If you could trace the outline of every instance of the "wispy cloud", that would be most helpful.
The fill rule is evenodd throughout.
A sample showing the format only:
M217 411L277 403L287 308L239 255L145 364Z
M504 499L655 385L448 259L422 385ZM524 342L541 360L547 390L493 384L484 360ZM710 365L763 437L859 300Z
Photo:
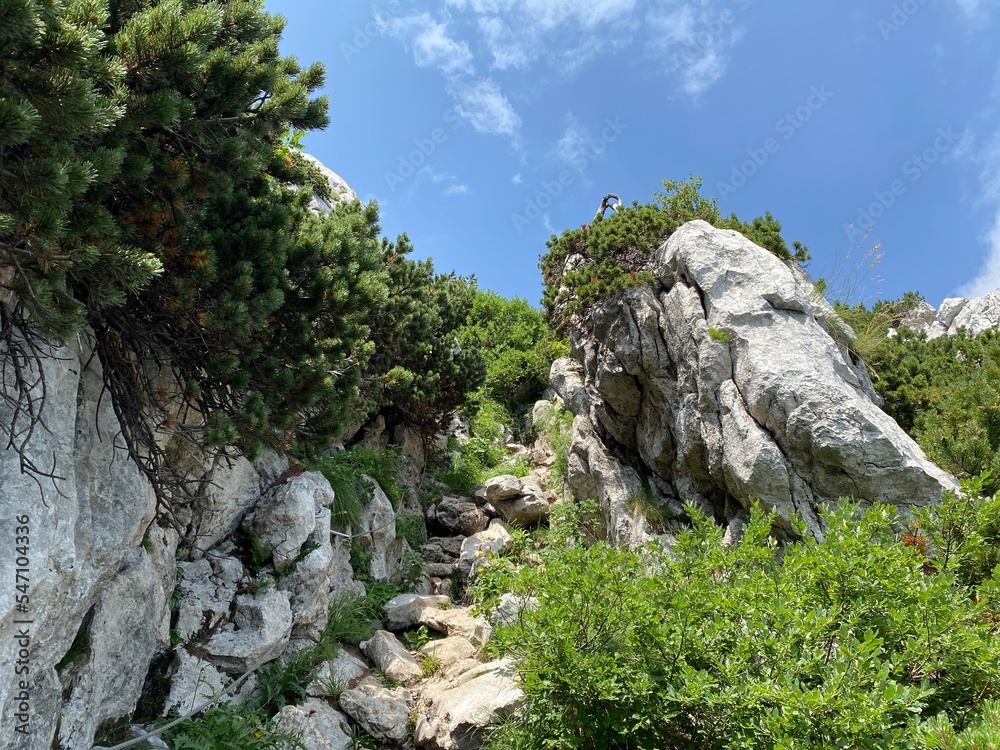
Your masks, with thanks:
M671 2L653 9L647 15L647 25L650 31L650 39L646 44L646 53L659 64L665 72L675 77L681 90L693 98L697 98L723 77L727 68L730 51L742 35L735 12L732 8L718 9L711 3L694 4Z
M565 118L566 124L565 128L555 147L555 156L566 165L579 169L582 161L585 166L587 162L586 156L588 145L592 139L589 133L580 124L570 111Z
M522 121L498 85L493 80L486 79L468 83L458 80L452 82L449 86L449 91L456 100L456 112L468 122L477 132L504 135L517 142Z
M444 190L444 194L448 196L465 195L470 192L469 186L464 184L454 184L449 186Z
M402 41L413 50L414 60L418 66L440 70L445 76L454 76L462 74L470 74L474 73L473 56L466 41L459 42L449 37L446 24L436 21L427 12L419 15L381 20L384 32Z
M979 202L989 205L995 212L992 225L983 238L987 248L987 256L981 268L973 279L958 290L959 295L970 298L980 296L1000 287L1000 128L986 146L973 153L973 157L982 167L980 178L982 191Z

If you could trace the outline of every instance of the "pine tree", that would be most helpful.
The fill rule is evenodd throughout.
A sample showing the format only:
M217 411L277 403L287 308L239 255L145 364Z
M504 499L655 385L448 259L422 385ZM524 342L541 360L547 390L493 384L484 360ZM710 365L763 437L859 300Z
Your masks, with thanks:
M106 15L106 4L95 0L0 0L0 44L5 52L0 59L0 285L16 295L37 328L62 339L79 330L84 320L84 306L68 287L74 278L100 279L95 300L100 304L120 304L126 291L135 291L161 269L154 255L119 244L113 217L95 198L117 175L124 151L106 142L107 133L121 115L124 99L121 81L124 70L108 53L101 27ZM106 296L99 291L114 289Z
M448 274L436 274L431 260L413 261L407 257L413 249L405 233L394 243L384 242L385 263L389 276L389 295L379 315L371 321L374 352L366 370L362 387L368 413L382 413L390 424L407 424L427 436L438 430L484 381L485 365L480 352L474 348L462 348L458 333L468 320L476 294L475 280Z

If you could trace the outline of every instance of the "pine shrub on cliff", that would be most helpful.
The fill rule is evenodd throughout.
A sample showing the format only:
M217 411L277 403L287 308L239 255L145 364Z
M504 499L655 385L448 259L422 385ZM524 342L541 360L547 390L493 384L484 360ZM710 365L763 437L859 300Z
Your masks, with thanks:
M791 250L781 235L781 225L769 212L747 224L734 214L724 218L715 199L701 196L701 178L692 177L684 181L663 180L663 191L654 195L655 203L641 205L637 202L606 218L597 218L589 225L563 232L558 238L553 235L547 244L548 252L541 257L540 265L544 282L543 305L551 323L558 328L564 328L574 314L584 311L596 301L615 295L630 287L653 281L650 271L655 250L682 224L697 219L704 220L717 227L736 230L782 259L791 259L802 262L809 259L808 248L796 241Z
M278 52L283 19L264 12L262 0L156 0L108 3L104 0L0 0L0 287L8 292L0 306L0 354L24 371L42 351L19 343L40 335L58 343L89 327L128 450L164 496L169 468L161 433L171 433L216 448L233 445L250 456L266 445L305 454L325 445L365 410L393 406L420 424L433 424L478 386L482 367L474 353L457 351L454 335L472 302L469 282L433 273L429 264L408 260L405 238L395 245L380 239L377 205L339 205L330 215L314 215L309 205L315 177L293 150L300 133L327 125L327 101L314 93L325 83L322 65L303 66ZM175 418L179 403L193 406L198 414ZM8 426L12 434L31 432L22 425Z

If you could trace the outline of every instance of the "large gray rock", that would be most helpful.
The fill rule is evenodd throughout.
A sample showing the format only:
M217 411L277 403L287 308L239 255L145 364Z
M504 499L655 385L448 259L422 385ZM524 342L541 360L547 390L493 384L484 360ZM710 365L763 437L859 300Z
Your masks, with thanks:
M969 300L962 298L946 298L936 310L925 302L920 303L901 320L901 325L926 334L927 338L932 339L947 335L956 335L962 328L973 337L1000 325L1000 289L996 289L983 296Z
M206 642L205 649L209 660L218 667L233 674L240 674L274 659L283 653L288 643L292 626L292 612L287 593L273 587L257 595L242 594L236 597L236 608L232 623L226 625Z
M387 679L393 682L411 684L420 680L423 675L422 668L416 660L396 637L388 631L377 631L372 638L360 644L360 648L376 668L380 669L385 674Z
M318 170L327 181L332 197L332 201L314 192L310 208L315 211L322 213L326 213L332 210L334 204L358 200L358 196L344 179L331 170L318 159L304 152L300 152L301 157Z
M822 536L819 507L842 496L912 506L933 503L956 482L927 460L916 444L873 402L863 363L852 361L825 304L818 301L805 274L734 232L696 221L683 226L657 251L654 267L658 285L634 288L612 302L595 306L586 329L575 334L574 347L583 364L579 381L568 364L560 363L557 390L576 415L569 465L569 483L577 497L601 500L613 541L633 544L649 533L637 508L653 503L672 516L679 501L692 502L727 519L744 512L751 498L758 498L785 520L797 513L814 534ZM618 456L635 457L628 466Z
M59 731L60 741L64 747L88 747L101 722L133 712L143 686L146 666L151 655L166 644L168 617L167 599L169 595L156 585L156 573L150 556L142 548L134 551L126 566L101 593L89 623L86 653L61 674L69 695L64 700ZM127 665L140 665L140 668L122 668ZM144 596L136 597L136 591L142 591Z
M408 732L409 708L410 692L404 688L397 688L390 691L373 678L369 677L364 679L354 688L344 691L341 695L339 701L342 710L361 725L363 729L376 739L399 742L406 738Z
M24 451L28 460L54 477L33 477L22 472L19 456L4 440L0 454L0 527L8 553L0 557L0 577L9 584L0 588L0 664L6 677L0 681L0 733L7 748L42 750L60 742L66 747L89 747L97 722L129 713L139 697L143 676L159 641L167 597L172 589L175 563L171 549L154 548L155 560L141 547L154 515L155 503L148 483L115 438L120 428L103 386L98 362L81 336L66 347L46 349L51 357L42 363L45 386L41 415L45 426L35 429ZM91 644L72 665L61 670L64 675L79 664L82 683L64 686L55 667L63 659L78 633ZM30 718L27 733L17 733L15 727L26 722L18 715L23 680L30 694ZM30 650L30 673L13 679L22 647ZM10 404L0 401L0 424L8 436L14 414ZM19 564L16 539L27 526L27 565ZM55 738L58 716L65 715L64 692L73 718ZM126 675L114 663L101 661L117 653L131 666ZM113 643L114 626L135 637L132 643ZM16 590L18 568L24 569L28 600L17 601L26 592ZM5 393L11 393L12 367L3 367ZM26 426L23 411L13 431L23 439ZM33 398L42 399L41 385L28 390ZM16 356L5 348L5 363ZM157 566L169 554L166 569Z
M385 623L389 630L397 631L406 629L417 625L420 621L421 613L425 608L442 609L450 607L451 601L447 596L429 596L414 594L401 594L388 601L384 608L386 615Z
M363 510L360 527L357 531L356 541L359 546L370 553L371 557L370 575L377 581L388 581L400 569L403 559L411 551L405 539L396 537L395 524L395 512L391 503L381 488L374 481L366 477L374 486L371 498Z
M450 533L468 536L486 528L489 519L476 503L466 498L446 496L429 510L427 514L428 522L438 525Z
M467 639L460 636L450 636L442 639L430 641L419 650L422 655L436 658L440 663L441 669L446 669L461 661L474 658L477 653L476 647Z
M352 750L355 746L347 716L331 707L325 700L308 699L302 706L285 706L277 716L277 728L300 738L304 750Z
M488 554L500 554L508 549L512 542L512 538L503 525L498 522L494 522L485 530L466 538L462 543L459 557L458 570L463 580L469 580Z
M242 563L234 557L211 553L195 561L178 563L182 578L178 584L179 600L177 606L177 616L176 631L181 638L187 640L200 631L209 630L223 622L228 618L234 597L245 573Z
M317 510L330 507L334 499L334 493L325 477L318 472L306 472L285 481L260 500L249 522L251 529L262 546L271 552L275 569L280 572L294 562L302 547L312 534L317 524ZM325 538L329 538L329 516L326 520Z
M508 660L500 660L467 670L455 679L442 678L428 683L423 689L416 709L417 717L414 739L417 747L429 750L473 750L482 746L487 727L514 713L524 700L523 692L514 680L514 664Z
M371 670L367 664L346 651L341 649L334 658L321 664L316 673L316 677L307 687L307 694L311 696L323 697L332 695L355 686L360 679L370 674Z
M549 517L550 505L540 484L534 479L527 478L518 480L518 495L493 499L489 501L505 521L516 526L524 527L537 525Z
M180 715L186 714L218 694L225 688L227 680L211 663L181 647L176 650L174 658L173 673L170 679L170 690L162 711L163 716L173 713Z
M492 635L492 628L483 617L472 616L470 607L457 607L446 609L430 607L421 610L418 623L427 627L450 636L457 636L479 645L486 643Z

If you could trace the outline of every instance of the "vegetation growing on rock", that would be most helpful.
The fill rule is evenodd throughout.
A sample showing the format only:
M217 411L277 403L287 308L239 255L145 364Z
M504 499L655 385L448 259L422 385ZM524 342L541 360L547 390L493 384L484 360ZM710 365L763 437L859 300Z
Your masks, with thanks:
M719 210L717 200L701 195L702 178L692 177L684 181L663 180L663 190L654 196L655 203L640 205L637 201L606 218L598 217L591 224L564 231L558 238L554 235L547 243L548 251L540 260L544 286L543 305L550 321L555 328L564 329L574 314L584 311L592 304L634 286L652 281L651 271L654 252L678 227L689 221L701 219L717 227L736 230L780 258L803 262L809 259L808 248L796 240L790 250L781 233L781 225L769 212L749 223L742 221L734 213L725 218Z

